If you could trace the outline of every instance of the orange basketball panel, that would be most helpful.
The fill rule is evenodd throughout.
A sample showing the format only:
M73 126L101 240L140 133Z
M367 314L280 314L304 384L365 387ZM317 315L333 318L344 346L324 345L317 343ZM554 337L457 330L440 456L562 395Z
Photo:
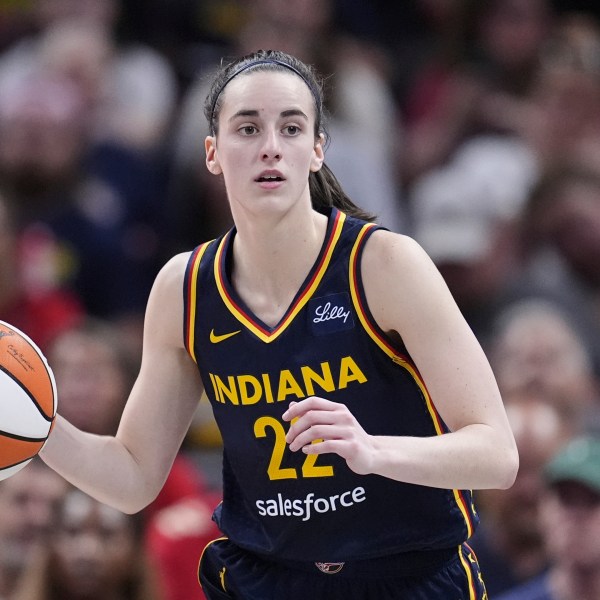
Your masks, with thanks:
M41 352L18 330L3 322L0 322L0 365L12 375L31 395L47 418L53 418L55 407L55 391L52 376Z
M45 441L36 441L20 440L8 437L0 433L0 469L6 468L33 457L40 451Z

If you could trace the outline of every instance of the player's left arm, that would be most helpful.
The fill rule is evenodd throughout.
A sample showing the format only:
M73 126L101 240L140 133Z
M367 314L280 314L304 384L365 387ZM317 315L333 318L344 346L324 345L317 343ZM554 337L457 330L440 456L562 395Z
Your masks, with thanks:
M383 231L373 233L365 248L361 268L365 291L370 309L379 326L390 335L400 335L424 380L435 407L452 432L434 437L389 437L368 435L344 405L313 397L291 406L284 417L288 420L300 417L290 428L287 439L291 449L312 453L336 452L345 458L350 468L359 473L374 473L406 482L444 488L474 489L511 487L518 468L518 454L494 375L482 348L463 317L441 275L429 257L415 241L405 236ZM324 439L320 444L309 444L312 439Z

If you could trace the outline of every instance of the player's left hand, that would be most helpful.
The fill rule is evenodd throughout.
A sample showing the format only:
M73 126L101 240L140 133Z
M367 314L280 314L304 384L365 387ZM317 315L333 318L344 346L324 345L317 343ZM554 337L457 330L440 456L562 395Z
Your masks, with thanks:
M314 454L335 453L344 458L350 469L359 474L367 474L372 472L372 466L374 449L374 438L366 433L346 405L330 401L323 398L312 396L300 402L291 402L289 407L282 417L285 421L290 421L291 425L286 436L286 441L292 451L302 450L305 454Z

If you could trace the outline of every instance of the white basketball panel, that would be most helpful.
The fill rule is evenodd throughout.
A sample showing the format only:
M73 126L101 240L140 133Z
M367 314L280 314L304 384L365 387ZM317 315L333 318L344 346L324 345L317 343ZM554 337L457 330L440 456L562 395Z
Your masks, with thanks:
M0 370L0 431L29 438L45 438L51 425L41 414L31 398L20 385L4 372Z

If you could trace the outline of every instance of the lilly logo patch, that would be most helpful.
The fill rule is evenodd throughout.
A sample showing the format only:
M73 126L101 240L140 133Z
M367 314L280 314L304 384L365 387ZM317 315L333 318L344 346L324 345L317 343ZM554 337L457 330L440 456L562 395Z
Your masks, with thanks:
M348 293L344 292L312 299L309 303L308 310L309 325L314 334L319 335L331 333L354 328L354 321L351 301Z

